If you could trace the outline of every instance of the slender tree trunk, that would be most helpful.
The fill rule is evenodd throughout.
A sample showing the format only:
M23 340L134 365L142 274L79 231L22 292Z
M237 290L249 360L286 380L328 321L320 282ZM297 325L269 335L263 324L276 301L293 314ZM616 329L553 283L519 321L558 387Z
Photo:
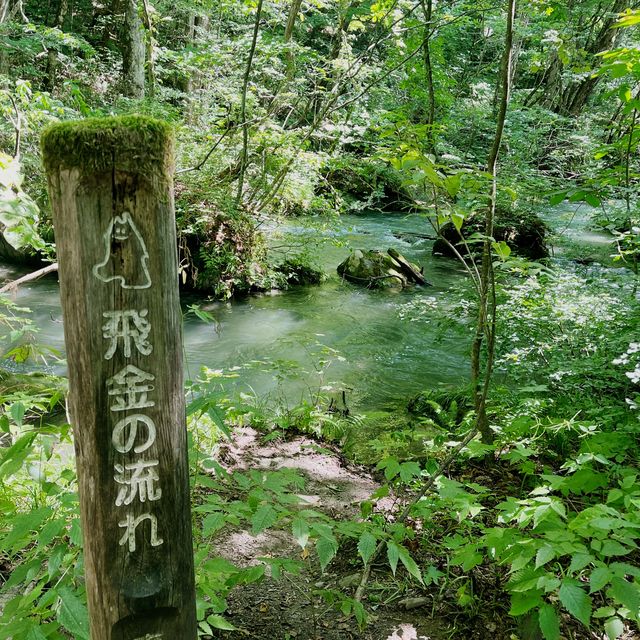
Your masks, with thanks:
M55 88L58 63L58 55L56 50L49 48L47 55L47 85L50 91ZM62 29L69 9L68 0L60 0L57 11L54 25L53 26L58 29Z
M432 24L433 10L433 0L421 0L425 23L423 39L423 49L425 73L425 78L427 89L427 114L426 123L428 128L427 135L427 149L429 153L435 153L435 134L434 129L436 105L432 63L431 58L431 39L433 32Z
M124 94L130 97L140 99L144 97L145 89L145 55L144 28L138 10L138 0L126 0L124 27L122 37L123 75Z
M22 22L28 23L29 22L24 12L22 0L0 0L0 24L11 21L18 16Z
M263 2L263 0L258 0L251 45L244 76L241 99L241 110L240 117L242 125L243 141L242 150L240 155L238 184L236 198L236 204L240 205L242 199L246 170L248 159L249 137L249 125L246 121L246 105L248 86L258 38Z
M144 22L144 26L146 31L145 36L146 64L146 77L150 95L155 95L156 82L154 46L154 28L151 16L149 5L147 0L142 0Z
M495 339L496 307L495 284L492 262L492 241L496 208L497 190L498 159L504 131L510 91L514 23L516 7L516 0L508 0L507 26L500 81L502 88L494 140L487 163L487 168L492 177L490 198L485 223L485 238L482 257L478 316L475 335L472 347L472 384L476 397L477 427L485 442L492 442L493 434L489 426L486 411L486 403L495 355ZM484 380L481 386L481 361L482 347L486 337L487 360L484 373Z
M296 21L301 8L302 0L292 0L285 30L284 39L285 44L289 44L291 42ZM286 55L287 59L287 76L290 81L293 77L295 72L295 57L293 51L289 50Z

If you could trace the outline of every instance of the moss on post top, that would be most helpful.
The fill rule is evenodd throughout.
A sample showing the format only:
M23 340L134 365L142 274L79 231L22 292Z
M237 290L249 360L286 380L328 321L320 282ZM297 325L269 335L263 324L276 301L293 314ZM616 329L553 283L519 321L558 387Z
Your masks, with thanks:
M49 171L76 167L87 173L110 171L114 169L146 174L150 178L167 178L173 169L173 131L168 123L145 116L132 115L117 117L93 118L76 121L70 121L52 125L43 132L41 139L41 146L45 168Z

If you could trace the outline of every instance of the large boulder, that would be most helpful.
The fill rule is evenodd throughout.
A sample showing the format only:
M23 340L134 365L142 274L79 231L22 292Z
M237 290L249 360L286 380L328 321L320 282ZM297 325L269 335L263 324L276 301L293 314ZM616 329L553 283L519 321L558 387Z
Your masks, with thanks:
M370 288L398 287L403 288L410 283L427 284L419 267L408 260L390 248L386 254L376 250L363 251L358 249L348 256L337 268L338 274L345 279L357 284Z
M546 238L548 231L546 224L536 215L530 212L509 210L500 208L496 213L493 238L497 241L503 241L507 243L514 253L532 260L536 260L548 257L549 253L546 244ZM454 245L463 256L467 254L467 249L461 241L460 234L452 224L448 223L441 228L440 233L433 246L433 254L451 257L455 257L455 252L451 249L450 244ZM462 236L467 239L474 233L484 233L484 217L483 212L477 212L466 218L461 229ZM482 253L482 243L473 243L468 245L471 252L475 254Z
M348 155L330 159L321 171L321 180L316 191L316 195L334 197L339 193L342 201L341 208L345 211L357 212L365 210L379 210L393 212L410 210L414 203L412 196L403 183L402 176L388 164L374 158L363 158Z

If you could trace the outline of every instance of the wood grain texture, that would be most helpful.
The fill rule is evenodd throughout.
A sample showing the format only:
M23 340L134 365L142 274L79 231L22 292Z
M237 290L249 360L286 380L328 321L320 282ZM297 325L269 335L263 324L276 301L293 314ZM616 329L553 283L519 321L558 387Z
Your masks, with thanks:
M183 379L181 320L178 291L176 242L171 165L149 172L148 163L141 163L141 173L132 169L131 158L121 161L114 151L113 167L99 168L90 162L77 166L61 157L51 162L55 149L44 147L55 230L69 376L69 402L75 442L84 542L85 568L92 640L134 640L147 637L169 640L195 640L197 633ZM147 482L135 482L136 464L139 476L148 478ZM139 381L118 384L130 374ZM152 532L153 518L158 528ZM137 150L144 157L144 147Z

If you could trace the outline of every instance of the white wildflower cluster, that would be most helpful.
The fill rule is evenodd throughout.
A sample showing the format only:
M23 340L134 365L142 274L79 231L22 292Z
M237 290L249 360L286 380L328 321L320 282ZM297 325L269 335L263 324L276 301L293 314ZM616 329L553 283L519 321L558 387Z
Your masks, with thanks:
M640 381L640 363L635 365L635 369L631 371L627 371L625 374L634 384L638 384Z
M636 342L632 342L624 353L620 356L611 362L615 365L627 366L632 365L633 369L625 372L626 377L630 379L635 384L640 383L640 358L636 354L640 354L640 343ZM628 404L631 401L627 400Z
M634 343L630 343L629 347L625 353L621 356L613 360L613 364L618 365L627 365L629 362L632 355L640 352L640 343Z
M559 370L549 375L550 380L558 381L562 380L562 378L568 375L570 375L573 373L570 371Z

